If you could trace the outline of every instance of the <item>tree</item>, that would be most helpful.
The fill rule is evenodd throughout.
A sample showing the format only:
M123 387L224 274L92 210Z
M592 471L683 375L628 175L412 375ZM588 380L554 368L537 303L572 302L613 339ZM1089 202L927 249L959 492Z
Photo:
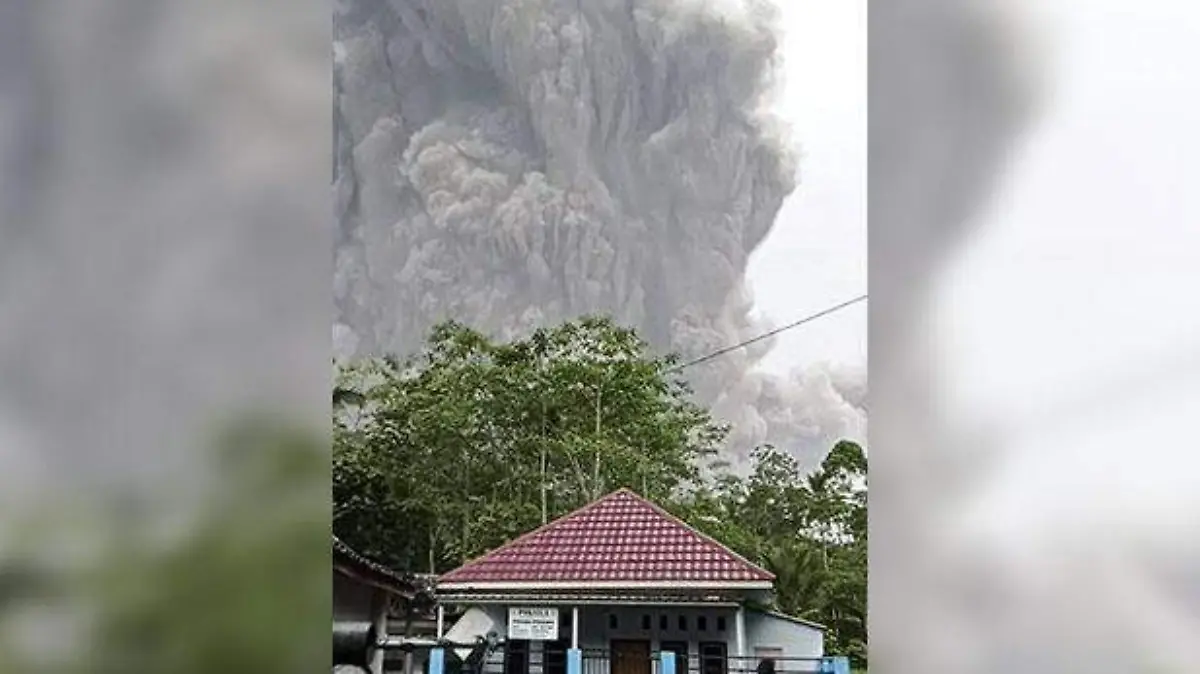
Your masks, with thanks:
M687 386L667 374L675 359L654 356L635 333L601 318L586 318L509 343L496 343L457 322L436 326L424 351L409 360L371 359L343 368L338 375L334 457L334 529L353 546L401 568L440 572L499 545L520 533L620 487L630 487L656 500L667 501L682 487L700 482L700 463L717 452L726 431L689 400Z
M842 440L831 450L817 471L804 477L793 457L771 445L758 448L752 453L752 472L745 480L725 475L696 491L678 509L681 517L775 574L775 609L827 625L827 651L848 655L857 666L866 665L866 585L867 579L866 456L859 444Z
M827 569L818 600L831 636L831 645L837 652L848 655L856 665L866 666L867 622L866 610L868 566L867 489L867 458L860 445L843 440L834 446L817 471L807 478L807 489L811 504L808 519L823 547Z

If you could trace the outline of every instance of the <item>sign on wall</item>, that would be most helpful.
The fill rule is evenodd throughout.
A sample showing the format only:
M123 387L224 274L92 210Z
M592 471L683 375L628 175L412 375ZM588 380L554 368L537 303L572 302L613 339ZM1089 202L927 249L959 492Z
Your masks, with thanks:
M515 640L552 641L558 639L559 629L559 614L557 608L530 607L509 607L508 614L507 639Z

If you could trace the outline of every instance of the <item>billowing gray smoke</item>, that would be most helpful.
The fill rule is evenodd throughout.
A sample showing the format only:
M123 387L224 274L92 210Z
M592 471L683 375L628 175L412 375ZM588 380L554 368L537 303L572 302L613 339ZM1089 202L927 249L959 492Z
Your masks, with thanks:
M340 355L413 351L435 322L452 317L504 337L587 313L604 313L638 329L654 345L690 356L703 354L758 333L744 276L750 254L769 232L783 199L793 190L796 162L784 130L764 107L777 57L774 8L764 2L731 0L723 7L686 0L337 0L335 8L335 188L337 214L335 348ZM842 378L812 373L782 380L750 373L764 348L726 356L688 372L698 395L738 428L737 447L767 441L794 448L848 433L863 437L861 403L847 402ZM812 380L824 389L802 392L797 383Z

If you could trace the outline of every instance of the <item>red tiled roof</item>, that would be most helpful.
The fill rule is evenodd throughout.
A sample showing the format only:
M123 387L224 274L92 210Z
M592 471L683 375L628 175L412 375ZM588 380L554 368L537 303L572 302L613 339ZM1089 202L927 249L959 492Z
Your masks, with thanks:
M774 576L689 526L639 495L623 489L520 537L504 546L441 577L438 584L465 585L475 584L592 583L610 585L616 582L673 584L680 583L733 583L773 581Z

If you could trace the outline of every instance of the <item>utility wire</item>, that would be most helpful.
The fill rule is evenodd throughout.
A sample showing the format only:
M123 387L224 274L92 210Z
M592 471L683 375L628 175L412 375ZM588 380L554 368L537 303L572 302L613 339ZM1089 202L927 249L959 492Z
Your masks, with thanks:
M855 304L864 301L868 298L867 293L802 318L789 324L772 330L739 343L725 347L701 357L686 362L668 369L664 373L669 374L713 359L752 344L769 338L786 331L828 315Z

